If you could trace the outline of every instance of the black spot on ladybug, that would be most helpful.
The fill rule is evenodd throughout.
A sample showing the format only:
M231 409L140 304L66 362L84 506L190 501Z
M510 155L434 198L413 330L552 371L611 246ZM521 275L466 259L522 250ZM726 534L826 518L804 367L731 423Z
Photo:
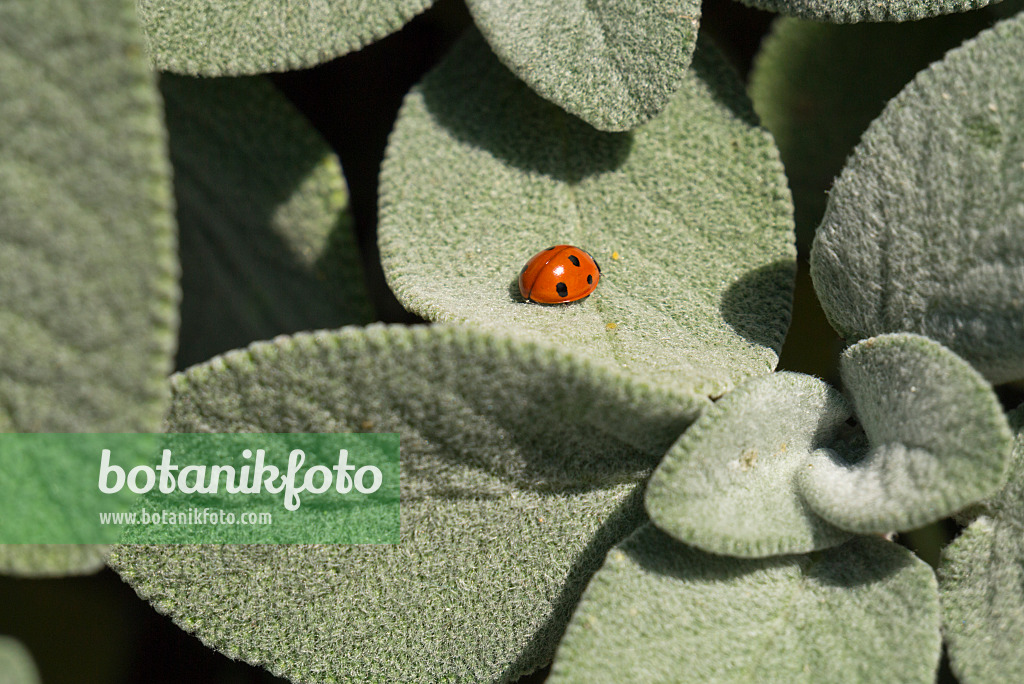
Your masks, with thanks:
M524 265L520 272L520 276L524 274L526 271L527 267L528 266Z
M587 283L589 284L593 284L593 278L592 274L588 274L587 279Z
M578 258L577 257L573 255L569 255L568 258L571 263L575 266L578 267L580 266L580 262Z
M556 248L554 247L556 246L552 246L548 248L544 251L550 251Z
M566 284L563 282L558 282L556 285L556 291L560 297L567 297L568 291Z

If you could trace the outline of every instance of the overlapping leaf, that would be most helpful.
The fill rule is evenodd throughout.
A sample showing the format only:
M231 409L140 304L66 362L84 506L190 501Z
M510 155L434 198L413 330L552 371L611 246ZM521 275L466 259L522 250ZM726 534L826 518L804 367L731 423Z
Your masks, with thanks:
M721 399L688 430L666 455L649 482L645 496L647 509L653 523L674 536L706 551L736 556L755 557L804 552L840 544L852 535L820 519L794 491L794 484L816 450L828 448L838 437L851 413L848 403L836 390L817 378L793 373L776 373L750 381Z
M607 360L648 381L704 395L721 395L743 378L772 370L788 323L794 264L791 204L771 138L757 126L738 80L711 47L701 48L673 101L659 117L629 134L601 133L536 96L502 67L479 36L470 35L407 97L389 144L381 180L380 248L386 276L400 301L411 310L435 321L461 321L557 343L591 358ZM597 292L578 304L550 307L523 302L515 283L521 267L533 253L558 242L575 244L591 252L604 270Z
M27 432L124 432L157 430L167 402L166 382L175 338L177 288L169 168L165 157L158 96L142 48L132 2L112 0L86 4L61 0L2 4L0 12L0 244L0 430ZM96 567L95 552L5 549L0 557L0 566L20 572L70 570ZM46 489L46 481L17 481L17 487ZM63 515L74 502L51 502ZM3 494L5 505L18 505L19 497Z
M599 129L611 131L629 130L657 115L683 81L696 41L701 4L695 0L606 0L597 2L537 0L468 0L468 6L479 28L503 63L537 93Z
M942 57L943 53L992 23L988 12L974 12L906 23L865 23L841 25L784 17L775 21L756 58L750 76L749 94L762 123L771 132L779 148L793 194L798 240L801 249L809 250L814 233L825 210L829 189L865 129L885 105L917 72Z
M949 515L993 493L1004 481L1011 438L999 402L986 381L968 364L937 343L915 335L897 334L868 339L846 350L841 361L842 378L861 428L848 423L852 407L834 390L817 378L783 372L752 380L720 400L679 439L652 476L646 496L647 509L655 525L683 541L710 552L747 557L805 552L841 544L851 532L878 533L916 528Z
M1024 632L1024 539L1020 531L1024 528L1024 406L1010 414L1011 425L1016 435L1009 482L996 496L979 506L980 516L944 551L940 574L944 627L952 668L962 683L1012 681L1024 670L1024 654L1016 637Z
M686 546L650 526L643 527L611 552L589 585L560 645L549 682L641 682L655 684L681 681L750 682L933 682L940 657L939 608L934 576L928 566L901 547L879 539L857 538L837 547L813 554L757 560L739 560L705 553Z
M336 156L310 125L269 83L259 78L203 79L166 75L161 78L174 174L182 259L182 326L178 365L184 367L257 340L298 331L369 322L372 316L353 235L344 182Z
M916 528L955 513L967 505L991 495L1005 482L1012 437L1000 404L987 382L970 365L934 341L912 334L891 334L865 340L847 349L840 362L843 382L867 437L868 451L855 460L822 451L814 454L798 485L811 508L828 521L847 530L878 533Z
M177 377L169 427L172 431L303 432L378 431L402 434L402 544L393 546L171 547L116 547L111 563L142 595L213 647L299 681L320 681L360 674L373 681L458 680L482 681L513 678L546 662L581 590L607 549L643 519L636 484L707 402L640 384L605 363L587 362L547 347L467 330L438 326L426 328L375 327L285 338L222 357Z
M1011 66L1024 62L1024 15L1004 20L923 72L895 98L865 134L830 195L828 208L811 253L811 270L816 289L829 320L842 335L852 340L886 332L905 331L920 333L942 343L973 364L994 383L1024 377L1024 169L1024 72Z
M998 0L798 0L743 0L745 4L765 10L812 20L836 23L850 23L874 21L906 22L944 14L963 12L990 4Z
M139 0L138 7L154 62L158 69L185 74L212 76L252 74L306 68L356 50L397 30L414 16L431 5L433 0L315 0L300 6L268 0Z

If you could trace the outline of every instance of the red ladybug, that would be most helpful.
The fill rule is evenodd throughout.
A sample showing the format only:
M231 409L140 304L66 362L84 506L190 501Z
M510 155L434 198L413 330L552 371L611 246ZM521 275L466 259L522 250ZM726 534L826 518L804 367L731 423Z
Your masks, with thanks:
M542 251L531 257L522 270L519 277L519 289L525 300L546 304L566 303L580 300L590 295L596 288L600 278L600 267L588 252L570 245L557 245Z

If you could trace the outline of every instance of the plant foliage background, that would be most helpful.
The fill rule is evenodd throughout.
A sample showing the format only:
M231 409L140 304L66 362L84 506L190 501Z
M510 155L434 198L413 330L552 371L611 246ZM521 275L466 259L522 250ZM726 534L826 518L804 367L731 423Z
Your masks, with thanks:
M13 682L638 681L1012 681L1024 668L1018 646L1024 634L1024 407L1024 21L1019 2L709 2L528 0L323 0L302 4L144 0L17 0L0 5L0 429L7 431L376 431L402 434L403 544L390 547L0 547L0 676ZM538 249L564 241L585 247L604 267L599 290L580 303L547 308L522 301L515 284L521 264ZM49 498L45 479L0 463L0 488L73 516L74 504Z

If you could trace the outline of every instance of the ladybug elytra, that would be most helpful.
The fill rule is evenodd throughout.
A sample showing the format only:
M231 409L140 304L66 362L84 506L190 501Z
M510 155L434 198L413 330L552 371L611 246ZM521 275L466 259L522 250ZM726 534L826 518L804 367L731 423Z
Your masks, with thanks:
M568 245L557 245L542 251L531 257L522 270L519 277L519 288L522 295L528 301L546 304L568 303L583 299L591 294L596 288L600 278L601 268L589 253L579 248Z

